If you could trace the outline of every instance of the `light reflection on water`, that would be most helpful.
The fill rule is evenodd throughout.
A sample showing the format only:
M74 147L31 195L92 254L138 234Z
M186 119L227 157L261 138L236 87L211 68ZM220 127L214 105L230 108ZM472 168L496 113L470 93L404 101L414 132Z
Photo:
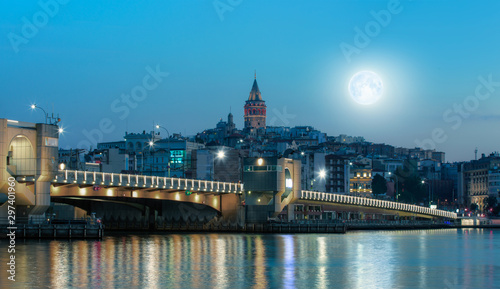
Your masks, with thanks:
M17 282L7 281L7 272L3 269L9 254L4 250L0 251L1 267L0 288L103 288L107 287L134 288L358 288L494 288L500 279L500 230L471 229L459 230L389 231L351 232L345 235L323 234L268 235L246 234L180 234L109 236L100 241L67 240L33 241L17 241L16 260ZM6 242L2 239L0 247L6 248Z

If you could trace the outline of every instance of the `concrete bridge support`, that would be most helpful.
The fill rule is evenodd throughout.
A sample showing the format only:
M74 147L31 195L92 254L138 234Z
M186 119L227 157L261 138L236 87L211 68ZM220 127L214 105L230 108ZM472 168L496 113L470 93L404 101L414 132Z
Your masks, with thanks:
M221 213L209 206L199 204L166 200L142 199L135 199L132 203L130 199L122 198L109 198L93 199L54 197L52 201L68 204L82 209L87 212L87 215L94 213L101 218L107 229L118 230L168 230L186 227L193 224L204 225L216 219L220 222Z
M15 204L16 210L22 212L18 221L22 221L23 217L27 219L28 215L41 215L46 211L50 204L50 183L55 176L58 165L58 125L28 123L4 119L0 119L0 202L5 202L8 191L8 177L29 176L35 179L34 185L15 183L16 195ZM7 220L7 202L0 207L0 222L4 224Z

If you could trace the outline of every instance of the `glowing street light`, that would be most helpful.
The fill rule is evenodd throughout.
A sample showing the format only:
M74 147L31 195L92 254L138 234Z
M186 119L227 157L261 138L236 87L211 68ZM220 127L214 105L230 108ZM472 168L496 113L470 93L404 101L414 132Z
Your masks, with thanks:
M61 134L65 133L64 132L64 128L63 127L59 127L58 129L58 133Z
M217 157L217 158L222 159L226 156L225 155L224 151L220 150L219 152L218 150Z
M168 138L170 138L170 134L168 130L164 127L158 124L156 124L155 127L156 129L160 129L160 128L166 131L167 133Z
M156 124L155 127L156 129L160 129L160 128L166 131L167 135L168 139L167 137L168 156L168 177L170 177L171 158L170 149L170 134L168 130L164 127L158 124Z
M394 176L395 180L395 192L396 202L398 202L399 196L400 194L398 192L398 176L395 174L393 175L392 172L388 172L389 176L394 175L392 176Z
M54 124L55 125L61 121L58 114L56 118L56 115L55 117L53 112L51 116L48 115L48 114L42 107L36 104L31 104L30 107L32 110L36 110L37 108L43 111L45 118L45 124L49 123L47 121L49 118L50 120L50 124Z
M45 118L45 123L47 123L48 114L46 112L43 108L35 104L31 104L31 106L30 106L32 110L36 110L37 108L43 111Z
M64 170L66 167L65 163L61 163L60 162L59 167L60 170Z
M323 179L326 177L326 171L323 169L322 168L319 172L319 177Z
M262 166L264 162L265 161L261 158L260 157L257 161L257 164L260 166Z
M428 191L429 207L430 207L432 203L431 196L431 187L430 182L428 183L425 182L427 181L423 180L421 181L422 185L423 185L427 184L428 186Z

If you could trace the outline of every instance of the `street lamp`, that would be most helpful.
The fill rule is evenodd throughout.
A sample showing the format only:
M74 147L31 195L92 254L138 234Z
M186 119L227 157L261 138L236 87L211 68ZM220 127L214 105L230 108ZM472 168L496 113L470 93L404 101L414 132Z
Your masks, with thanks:
M166 128L162 126L161 126L158 124L155 125L156 129L160 129L160 128L165 130L167 133L168 138L170 138L170 134Z
M31 106L30 106L32 110L36 110L37 108L43 111L45 118L45 123L47 123L48 114L46 112L43 108L35 104L31 104Z
M224 151L221 150L217 152L217 157L218 159L222 159L226 156L225 155Z
M428 206L430 207L432 202L431 201L431 196L430 185L428 182L427 186L428 184ZM425 180L423 180L420 182L424 185L426 184Z
M395 179L395 192L396 202L398 202L399 193L398 192L398 179L396 174L393 175ZM392 172L387 173L391 176L392 174Z
M31 104L30 107L33 110L37 109L37 108L43 111L45 118L45 124L48 124L48 120L50 119L50 124L54 124L54 125L60 122L62 120L58 117L60 116L58 114L57 117L55 117L53 112L51 116L48 115L48 114L42 107L36 104Z
M326 177L326 171L323 169L322 168L319 172L319 176L322 180L323 179Z
M156 124L155 127L156 129L160 129L160 128L166 131L168 138L167 138L168 156L168 177L170 177L170 171L171 161L170 144L170 134L168 130L164 127L158 124Z
M314 187L314 183L317 181L321 182L321 180L324 180L326 176L326 171L325 169L321 169L317 174L318 178L319 176L319 180L316 178L314 178L311 182L311 189L315 188Z
M146 146L147 145L143 145L141 151L141 174L144 174L144 166L145 168L144 159L144 154ZM149 147L150 152L151 150L155 144L154 141L155 140L150 140L147 144ZM151 166L151 173L153 173L154 156L153 158L152 156L152 162L153 164Z

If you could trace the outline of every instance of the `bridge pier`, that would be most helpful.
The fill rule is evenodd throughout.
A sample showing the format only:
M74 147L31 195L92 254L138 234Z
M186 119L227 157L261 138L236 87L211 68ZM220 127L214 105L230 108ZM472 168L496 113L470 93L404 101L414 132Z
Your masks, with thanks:
M7 180L10 178L16 178L15 184L16 192L16 207L32 216L42 216L50 205L50 185L58 169L58 126L49 124L36 124L4 119L0 119L0 193L7 194ZM31 178L30 184L21 184L16 180L19 178ZM3 213L3 205L0 214L0 222L5 223L7 220Z

